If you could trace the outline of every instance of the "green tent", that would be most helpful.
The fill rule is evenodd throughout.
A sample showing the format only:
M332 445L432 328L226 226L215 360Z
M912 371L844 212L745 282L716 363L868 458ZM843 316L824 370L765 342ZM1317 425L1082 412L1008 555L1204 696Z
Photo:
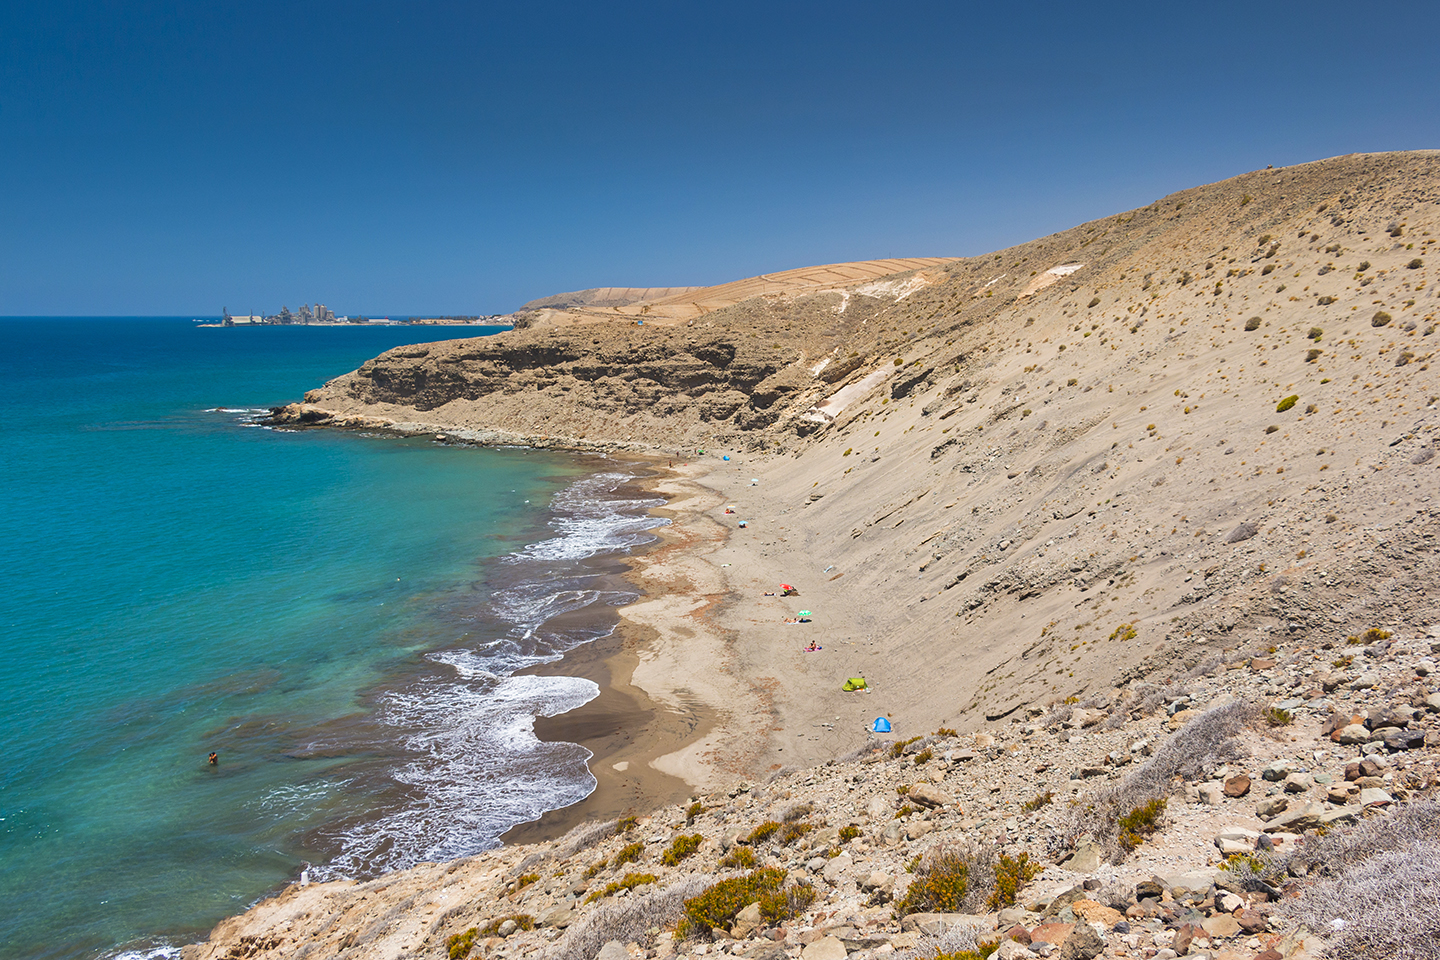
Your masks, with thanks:
M863 690L867 688L867 684L864 678L848 678L843 685L842 690L847 691Z

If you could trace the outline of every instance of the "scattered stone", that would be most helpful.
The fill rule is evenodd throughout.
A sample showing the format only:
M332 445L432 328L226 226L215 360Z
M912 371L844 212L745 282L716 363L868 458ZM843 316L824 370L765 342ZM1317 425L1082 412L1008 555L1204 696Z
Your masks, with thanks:
M1224 780L1223 789L1225 796L1232 798L1239 798L1247 795L1251 787L1251 781L1249 777L1243 774L1236 774Z
M825 936L805 947L801 953L802 960L845 960L847 953L846 949L841 940L833 936ZM606 960L606 958L597 958L597 960Z
M1089 923L1080 923L1075 925L1071 933L1062 943L1060 954L1061 960L1092 960L1105 950L1105 942Z

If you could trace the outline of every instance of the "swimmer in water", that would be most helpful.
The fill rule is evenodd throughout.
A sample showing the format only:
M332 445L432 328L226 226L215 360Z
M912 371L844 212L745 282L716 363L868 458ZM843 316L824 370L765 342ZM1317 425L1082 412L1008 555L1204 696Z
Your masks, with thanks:
M218 752L211 752L208 757L208 764L213 766L218 765Z

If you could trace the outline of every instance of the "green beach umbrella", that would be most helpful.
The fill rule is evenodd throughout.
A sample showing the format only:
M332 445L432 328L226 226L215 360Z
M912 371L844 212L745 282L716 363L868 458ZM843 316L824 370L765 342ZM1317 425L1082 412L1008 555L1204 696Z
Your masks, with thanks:
M807 610L802 610L798 612L798 616L812 616L811 611Z

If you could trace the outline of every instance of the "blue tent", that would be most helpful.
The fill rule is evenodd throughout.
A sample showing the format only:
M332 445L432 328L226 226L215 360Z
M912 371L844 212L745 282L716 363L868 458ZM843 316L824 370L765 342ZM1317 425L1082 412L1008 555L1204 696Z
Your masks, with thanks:
M887 733L891 732L891 725L887 718L881 717L877 717L873 723L872 731L876 733Z

